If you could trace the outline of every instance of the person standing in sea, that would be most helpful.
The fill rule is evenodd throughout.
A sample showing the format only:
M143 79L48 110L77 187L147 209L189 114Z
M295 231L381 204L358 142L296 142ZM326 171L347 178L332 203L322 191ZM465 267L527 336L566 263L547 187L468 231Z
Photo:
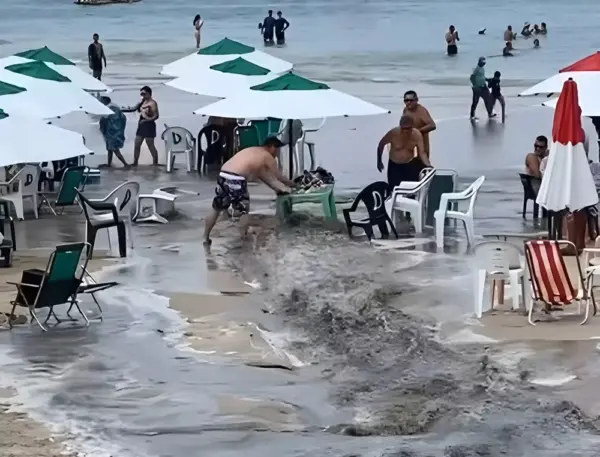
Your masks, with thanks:
M92 71L94 78L101 80L103 68L107 66L105 53L103 46L99 41L99 36L96 32L93 35L93 41L88 47L88 57L89 67Z
M260 29L263 36L263 40L265 45L271 45L275 42L273 41L274 35L274 30L276 22L275 18L273 16L273 11L269 10L267 15L260 26Z
M100 130L105 140L107 152L107 167L112 167L113 153L126 169L129 166L120 151L124 145L125 139L126 117L119 106L112 104L111 98L104 96L100 98L101 102L110 108L113 112L113 114L101 118L99 124Z
M195 40L196 38L196 48L198 49L200 48L201 38L201 29L203 25L203 21L200 15L201 14L197 14L194 19L193 21Z
M415 128L421 132L423 139L423 152L429 159L430 155L430 148L429 133L436 130L436 124L429 112L419 101L417 94L414 90L410 90L404 93L404 99L405 107L402 114L412 118L414 128Z
M159 112L157 103L152 97L152 89L148 86L143 86L140 91L141 101L132 107L121 110L124 112L131 112L138 111L140 114L134 145L134 160L132 166L137 168L141 151L141 144L145 141L153 160L153 166L158 166L158 152L155 145L156 129L156 121L159 117Z
M290 24L282 15L282 11L277 11L277 18L275 21L275 30L276 44L281 45L285 44L285 31L289 28Z
M472 121L477 120L475 114L480 98L483 99L489 118L493 118L496 115L492 112L491 101L491 96L487 86L487 81L484 68L486 64L486 60L485 57L480 57L476 66L471 74L470 79L472 86L472 102L470 112L470 118Z
M449 30L446 34L445 37L447 44L447 55L450 56L456 55L458 52L457 43L460 39L454 25L450 25Z

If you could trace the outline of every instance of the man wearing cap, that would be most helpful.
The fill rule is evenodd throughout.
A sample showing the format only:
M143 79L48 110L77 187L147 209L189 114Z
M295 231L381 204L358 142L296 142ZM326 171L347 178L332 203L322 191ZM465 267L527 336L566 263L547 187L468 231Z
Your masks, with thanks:
M290 193L294 183L285 177L278 168L276 159L279 149L284 144L276 137L268 137L262 146L251 147L241 150L225 163L222 167L217 180L217 185L215 189L215 196L212 203L212 211L205 220L204 244L208 247L211 243L210 234L216 223L221 212L226 210L231 206L236 212L241 214L240 221L240 231L243 239L246 235L248 227L250 200L247 183L257 179L262 181L278 194Z
M389 145L389 157L387 173L388 183L390 190L397 186L403 181L419 181L419 174L423 168L431 166L428 155L424 152L423 137L420 131L414 127L413 118L408 115L403 115L400 119L399 127L393 128L385 134L379 143L377 150L377 167L379 172L382 172L384 168L382 157L384 148Z
M472 101L470 113L470 120L477 120L475 114L480 98L483 98L488 115L491 118L495 116L492 110L490 93L487 87L487 80L485 74L484 66L486 65L486 61L485 57L479 57L477 65L471 74L470 79L472 86Z

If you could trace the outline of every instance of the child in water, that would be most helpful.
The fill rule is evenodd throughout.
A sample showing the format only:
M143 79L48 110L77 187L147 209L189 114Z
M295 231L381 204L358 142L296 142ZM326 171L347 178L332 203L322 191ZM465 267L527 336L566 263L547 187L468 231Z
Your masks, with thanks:
M504 98L501 93L500 80L502 74L498 70L494 74L493 78L487 79L489 89L490 89L491 95L490 104L491 102L491 107L492 111L497 101L500 102L501 108L501 113L502 123L506 122L505 121L505 102Z

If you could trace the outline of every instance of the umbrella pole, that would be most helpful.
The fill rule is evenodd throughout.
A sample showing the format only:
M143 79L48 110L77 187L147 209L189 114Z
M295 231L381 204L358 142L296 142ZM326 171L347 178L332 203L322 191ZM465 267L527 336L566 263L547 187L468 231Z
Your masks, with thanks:
M294 162L294 145L292 144L293 140L293 132L292 130L293 122L291 119L287 121L288 125L288 135L289 157L289 179L292 180L294 179L294 174L293 170Z

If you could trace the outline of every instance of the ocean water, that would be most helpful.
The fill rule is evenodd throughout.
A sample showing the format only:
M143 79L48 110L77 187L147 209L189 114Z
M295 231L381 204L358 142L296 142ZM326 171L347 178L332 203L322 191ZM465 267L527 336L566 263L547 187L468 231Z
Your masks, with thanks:
M70 444L94 456L179 457L213 453L221 456L304 455L381 457L538 456L595 456L598 444L596 392L598 373L595 344L490 345L468 334L459 342L439 341L439 321L464 321L471 308L469 261L457 236L451 233L446 254L433 253L429 241L401 251L376 252L361 243L349 243L343 232L327 230L314 218L299 219L296 226L271 232L248 248L237 247L233 230L220 228L222 244L207 260L199 241L201 220L210 205L213 181L179 172L172 176L144 171L110 173L96 192L102 194L127 178L140 180L145 190L172 182L200 191L199 202L181 207L182 216L165 227L136 227L136 250L130 265L103 274L127 285L104 295L106 320L84 331L65 327L45 336L25 328L0 335L0 353L4 354L1 381L20 386L20 399L31 414L67 434ZM99 33L109 55L105 81L115 89L114 101L132 105L142 84L154 86L164 122L199 130L202 121L189 113L209 100L181 93L161 85L160 66L195 50L191 20L198 11L204 18L203 43L210 43L226 36L259 46L261 42L256 26L269 8L282 10L291 23L287 47L268 51L295 63L299 72L393 110L395 114L369 119L331 119L315 136L319 162L335 173L339 197L349 197L369 182L381 178L375 168L375 150L379 137L397 121L404 91L415 88L439 124L431 138L434 165L459 171L462 187L484 173L487 177L476 208L476 232L534 230L533 224L519 217L521 190L517 175L536 135L550 133L553 112L515 94L599 47L593 4L587 1L475 2L339 1L266 4L237 0L234 4L147 0L131 5L79 7L66 0L4 0L0 5L1 56L45 44L75 61L84 62L91 33ZM167 293L205 290L207 261L229 264L264 285L260 298L273 315L256 310L255 317L278 344L306 364L292 373L250 368L235 361L189 352L183 345L184 320L165 306ZM510 23L517 30L523 22L547 22L550 33L538 51L528 50L530 42L517 39L518 58L489 58L488 71L501 69L508 102L508 122L466 122L470 101L468 74L479 56L500 54L503 29ZM102 161L102 142L96 127L86 116L68 116L55 122L81 132ZM461 32L460 55L447 59L443 35L451 22ZM261 402L261 406L239 414L222 412L230 402ZM26 225L30 240L40 236L35 226ZM131 117L127 132L131 139L136 122ZM176 255L163 247L181 245ZM486 26L485 37L476 33Z

